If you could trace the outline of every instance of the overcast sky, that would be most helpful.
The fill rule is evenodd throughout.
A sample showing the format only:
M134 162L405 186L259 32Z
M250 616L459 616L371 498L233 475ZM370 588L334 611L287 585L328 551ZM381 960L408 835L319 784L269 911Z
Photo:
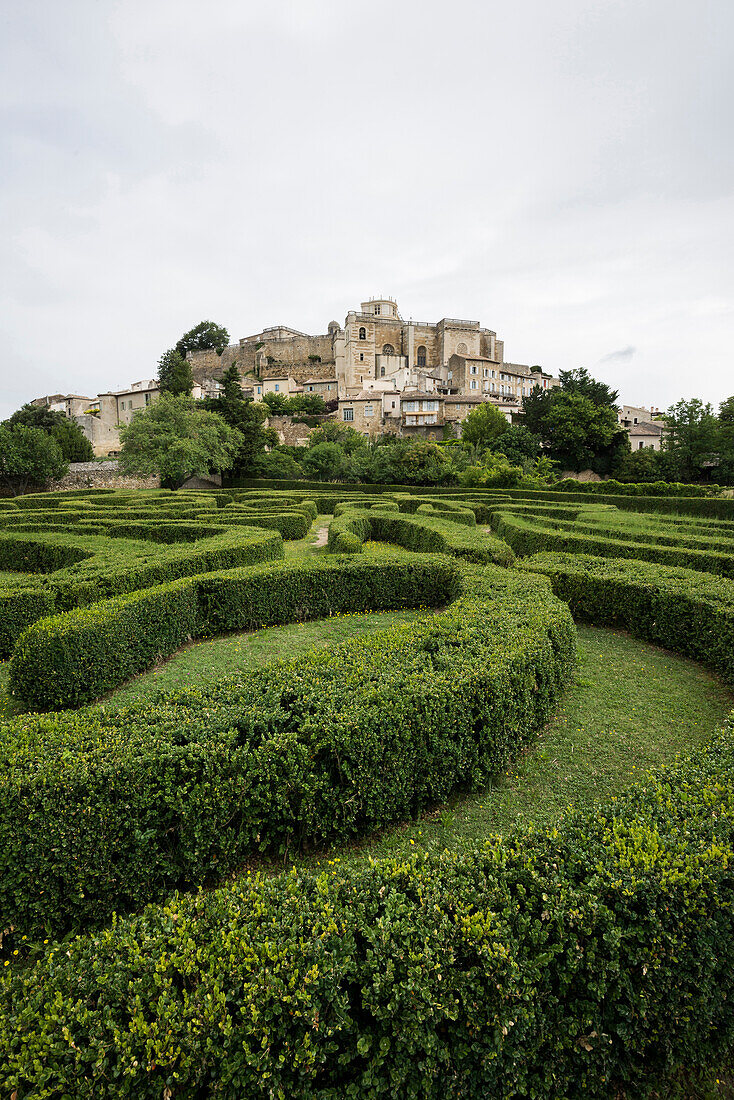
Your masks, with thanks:
M155 375L160 354L202 318L226 325L232 341L279 322L316 334L371 295L393 295L405 318L434 321L446 316L479 320L504 338L506 359L557 371L582 366L617 388L624 403L666 406L693 395L715 403L734 392L734 4L729 0L455 0L371 0L196 0L6 0L0 30L3 91L2 217L2 377L0 417L45 392L97 393Z

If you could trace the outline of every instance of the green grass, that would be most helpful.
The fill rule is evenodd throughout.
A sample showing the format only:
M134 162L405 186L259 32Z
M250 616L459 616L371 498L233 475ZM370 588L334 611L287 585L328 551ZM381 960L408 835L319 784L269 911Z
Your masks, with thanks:
M451 802L423 815L420 820L402 824L353 846L306 857L302 862L321 864L331 859L345 865L369 858L402 857L418 849L433 850L479 845L491 833L508 834L518 825L532 821L540 826L554 820L570 805L585 805L614 797L649 768L660 766L703 743L734 707L734 694L702 666L621 633L579 626L579 663L575 679L565 696L562 707L535 742L519 755L512 766L484 791L467 796L457 795Z

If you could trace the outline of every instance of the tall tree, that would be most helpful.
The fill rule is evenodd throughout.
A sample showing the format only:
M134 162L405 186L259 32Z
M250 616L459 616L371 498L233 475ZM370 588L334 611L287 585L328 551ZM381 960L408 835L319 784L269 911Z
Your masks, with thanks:
M221 416L205 409L190 397L163 393L157 401L136 413L131 422L120 430L121 445L120 464L124 471L145 476L158 475L164 483L178 488L189 476L225 471L230 468L242 441L240 433L228 425Z
M65 459L71 462L91 461L94 457L92 445L76 422L60 412L50 410L48 407L28 403L12 414L6 423L12 427L18 425L37 428L47 433L58 444Z
M186 357L191 351L215 350L219 356L229 344L229 333L224 327L210 321L202 321L182 336L176 345L175 349L181 356Z
M462 426L461 437L463 442L474 446L489 447L508 430L509 424L506 418L496 405L486 401L473 410L467 417Z
M165 352L159 361L158 368L158 380L161 393L167 393L175 395L190 395L193 387L193 378L191 366L180 352L174 348Z
M264 454L267 447L278 445L278 436L274 430L262 427L268 414L267 406L260 402L256 403L243 395L238 367L233 363L222 375L223 390L217 398L207 399L203 404L206 409L221 416L228 425L238 431L240 438L240 443L232 464L232 472L240 476L256 472L258 459Z
M718 450L720 423L714 415L712 406L695 398L690 400L681 400L670 407L665 414L667 428L663 436L663 449L672 464L677 480L685 482L710 478L712 469L716 477L715 468L719 460Z
M588 398L596 405L616 408L618 397L618 390L613 390L607 385L594 379L585 368L578 368L568 371L559 370L560 389L568 393L576 393Z
M48 480L61 478L68 470L68 465L58 444L51 435L36 427L30 427L19 424L10 427L7 423L0 425L0 478L14 495L23 494L31 485L44 485Z

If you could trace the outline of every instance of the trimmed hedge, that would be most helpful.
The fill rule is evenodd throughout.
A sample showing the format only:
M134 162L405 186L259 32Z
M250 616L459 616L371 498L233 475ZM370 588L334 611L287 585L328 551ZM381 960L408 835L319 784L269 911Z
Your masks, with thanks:
M0 655L8 656L20 632L27 627L33 598L47 615L51 611L60 612L90 605L101 599L142 589L182 577L282 558L283 544L279 533L264 532L257 528L223 526L215 536L201 539L189 545L162 546L118 543L113 538L99 539L95 545L105 548L108 556L97 559L87 550L87 561L72 572L58 572L47 577L42 588L37 584L5 590L0 601L0 644L8 644Z
M0 1072L15 1100L72 1096L78 1100L187 1098L340 1100L512 1098L609 1100L621 1094L638 1099L660 1094L673 1071L714 1063L734 1041L734 881L730 859L734 842L734 740L728 728L703 751L647 779L609 807L570 816L561 826L539 834L525 831L508 844L494 837L481 852L404 862L381 861L358 872L294 873L271 879L248 875L227 888L152 906L141 915L51 949L36 966L1 979Z
M10 662L9 688L27 710L60 710L92 701L199 637L351 612L400 607L414 607L433 602L436 592L428 576L417 568L411 575L410 591L399 588L406 576L400 571L388 579L390 568L382 566L364 574L366 563L345 564L328 561L309 567L295 561L223 572L204 573L97 603L35 622L18 638ZM437 595L442 603L446 594L441 589Z
M543 553L517 563L519 568L548 576L557 595L569 605L574 617L601 626L621 627L635 635L703 662L716 669L730 684L734 685L734 582L688 569L668 567L642 561L612 560L584 555Z
M652 541L627 541L601 529L595 534L587 533L563 521L549 521L546 517L520 516L503 510L492 514L491 523L493 530L510 545L520 557L546 551L587 554L636 559L734 577L734 555L712 550L701 550L657 544Z
M219 682L207 690L182 692L118 711L101 708L52 716L27 715L0 725L0 926L37 936L108 918L112 910L132 909L173 889L203 883L240 866L253 852L274 852L367 833L445 799L455 787L481 785L532 737L554 708L575 659L575 631L568 609L552 595L547 579L490 567L479 569L441 557L397 556L393 559L316 562L302 565L300 578L286 565L260 569L263 584L252 587L253 608L239 583L200 578L209 587L208 623L239 629L253 622L283 621L282 600L291 599L294 618L337 610L436 604L458 596L446 611Z
M332 521L329 527L328 544L331 551L339 553L361 553L362 543L370 539L395 543L407 549L422 553L445 553L476 563L493 563L509 566L515 558L508 544L488 533L483 533L444 518L423 513L412 515L396 514L377 508L366 510L353 509L344 512Z

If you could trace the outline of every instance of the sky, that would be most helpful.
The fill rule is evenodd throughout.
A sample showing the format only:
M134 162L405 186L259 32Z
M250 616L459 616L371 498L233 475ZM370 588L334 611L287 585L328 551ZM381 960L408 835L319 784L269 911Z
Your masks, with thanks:
M7 0L0 18L2 145L0 149L0 418L46 392L94 394L155 376L160 355L203 318L225 325L232 341L279 323L316 335L372 295L394 296L404 318L435 322L444 316L478 320L505 341L505 359L558 371L582 366L619 391L621 403L663 407L694 396L716 404L734 392L734 10L731 0L458 0L449 4L428 0L268 0Z

